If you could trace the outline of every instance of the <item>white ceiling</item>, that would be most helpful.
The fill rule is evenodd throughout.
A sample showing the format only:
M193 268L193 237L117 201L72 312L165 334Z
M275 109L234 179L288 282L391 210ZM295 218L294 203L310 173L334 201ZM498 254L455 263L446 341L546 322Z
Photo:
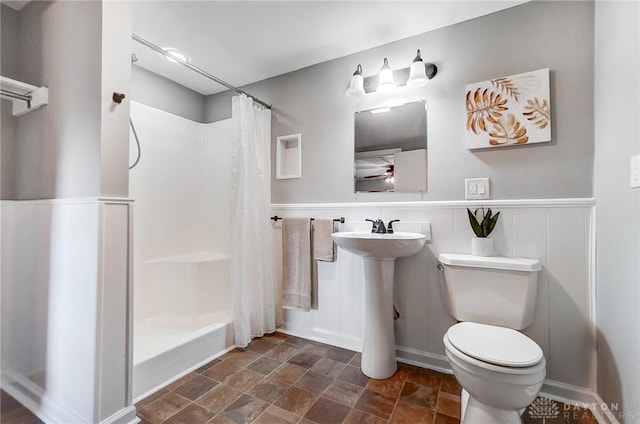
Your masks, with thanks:
M133 3L133 32L159 46L175 48L189 55L192 64L238 87L308 66L347 55L517 5L527 0L479 1L307 1L138 1ZM140 59L136 64L205 95L222 92L225 88L178 64L165 61L157 53L133 41L133 50Z

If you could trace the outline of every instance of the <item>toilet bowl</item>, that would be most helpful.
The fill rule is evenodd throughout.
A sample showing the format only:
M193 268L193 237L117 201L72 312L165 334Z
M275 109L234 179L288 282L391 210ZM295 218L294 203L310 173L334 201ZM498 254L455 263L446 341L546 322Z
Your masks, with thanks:
M546 373L546 363L542 350L535 342L519 332L509 328L471 322L461 322L450 327L443 339L447 356L455 376L463 388L461 419L462 424L498 423L502 424L521 423L520 413L535 399L543 383Z

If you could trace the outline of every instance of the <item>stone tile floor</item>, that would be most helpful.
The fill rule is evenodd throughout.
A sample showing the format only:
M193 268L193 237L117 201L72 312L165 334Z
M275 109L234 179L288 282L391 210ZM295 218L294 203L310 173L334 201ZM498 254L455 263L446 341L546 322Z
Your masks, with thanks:
M138 415L144 424L239 424L243 423L294 424L367 424L390 423L416 424L421 423L438 424L459 423L461 388L453 376L409 365L399 364L398 373L386 380L371 380L359 370L360 355L355 352L279 333L275 333L253 341L245 350L236 349L198 369L136 404ZM566 423L598 424L589 411L572 407L568 410L559 402L539 405L537 413L530 408L522 415L526 424L543 423L555 424ZM37 424L42 423L3 392L0 420L3 424Z
M20 403L3 391L0 391L0 423L5 424L42 424L43 422L30 412L27 408L23 407Z

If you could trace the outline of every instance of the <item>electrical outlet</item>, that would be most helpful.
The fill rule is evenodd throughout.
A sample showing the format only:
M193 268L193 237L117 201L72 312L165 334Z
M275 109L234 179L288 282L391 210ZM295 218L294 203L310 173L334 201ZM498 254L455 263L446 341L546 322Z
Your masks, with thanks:
M631 157L630 166L630 188L640 188L640 154Z
M490 182L489 178L477 178L473 179L465 179L465 198L468 200L481 200L490 198Z

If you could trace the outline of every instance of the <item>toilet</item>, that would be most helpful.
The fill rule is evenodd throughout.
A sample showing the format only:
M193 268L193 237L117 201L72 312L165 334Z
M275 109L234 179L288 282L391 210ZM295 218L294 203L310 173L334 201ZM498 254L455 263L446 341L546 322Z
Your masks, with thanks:
M529 326L533 321L539 271L541 267L539 260L522 258L488 257L443 253L438 256L440 264L443 299L450 314L459 322L448 329L444 337L445 352L456 378L462 387L461 420L462 424L511 423L522 423L521 415L525 408L536 398L546 375L546 361L539 345L519 331Z

